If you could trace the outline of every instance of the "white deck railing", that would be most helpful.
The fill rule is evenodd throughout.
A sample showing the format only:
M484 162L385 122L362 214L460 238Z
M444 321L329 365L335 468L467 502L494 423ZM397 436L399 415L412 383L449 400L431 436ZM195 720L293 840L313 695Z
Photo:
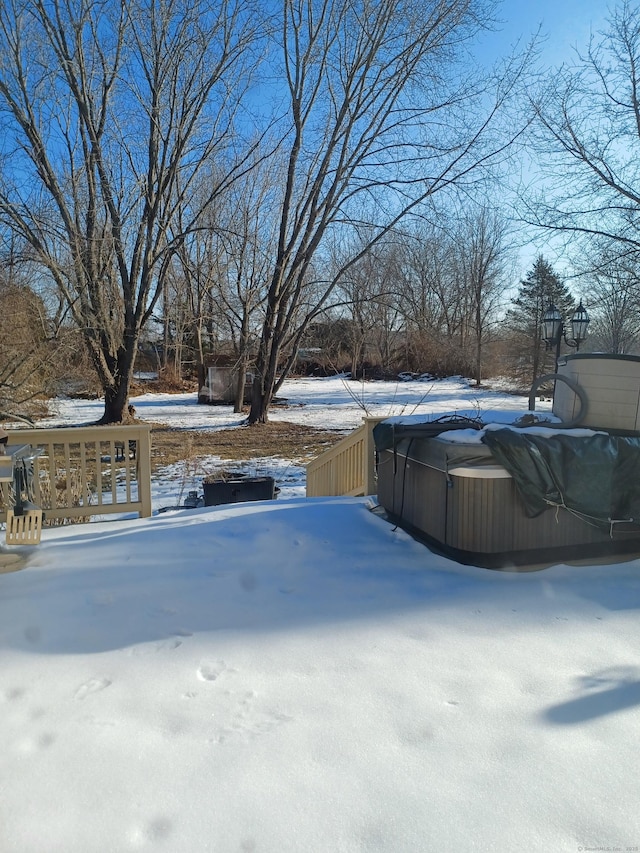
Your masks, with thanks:
M364 417L362 426L355 430L306 466L306 496L311 497L347 495L355 496L376 494L377 489L375 478L375 449L372 432L375 425L386 418L382 417Z
M46 523L62 523L66 520L86 518L115 513L136 513L141 517L149 517L152 511L151 500L150 425L137 425L48 429L21 429L9 431L8 444L31 444L33 448L42 448L42 454L34 459L34 502L45 511ZM0 521L6 521L6 510L10 505L7 483L0 490Z

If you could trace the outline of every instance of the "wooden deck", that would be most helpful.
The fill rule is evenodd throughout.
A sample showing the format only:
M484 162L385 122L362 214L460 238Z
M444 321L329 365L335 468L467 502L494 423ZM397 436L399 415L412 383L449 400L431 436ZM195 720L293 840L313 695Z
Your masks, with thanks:
M347 495L356 496L375 494L377 489L375 471L375 448L373 438L373 428L385 417L364 417L362 425L308 464L306 468L306 496L310 497Z
M34 502L45 511L46 524L56 524L108 514L136 514L140 517L150 517L152 512L151 498L150 425L137 425L48 429L22 429L9 431L9 444L30 444L35 448L42 448L42 454L34 459ZM8 483L0 486L0 522L6 522L6 515L9 508Z

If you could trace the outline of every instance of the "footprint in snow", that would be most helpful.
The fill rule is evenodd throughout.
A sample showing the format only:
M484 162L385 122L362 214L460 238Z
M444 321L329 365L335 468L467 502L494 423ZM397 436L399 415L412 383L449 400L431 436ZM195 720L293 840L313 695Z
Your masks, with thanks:
M50 732L44 732L36 737L28 737L18 741L15 745L15 749L20 753L30 754L48 749L56 740L56 736Z
M24 696L26 692L25 688L19 687L14 687L6 690L3 695L4 698L7 702L12 701L16 701L20 699Z
M83 700L90 695L101 691L110 686L112 682L108 679L104 678L92 678L80 686L76 691L74 695L75 699L79 700Z
M221 745L231 739L239 739L248 742L260 736L269 734L274 730L284 724L292 721L293 717L280 711L262 707L258 696L252 691L237 693L227 691L221 698L213 714L213 729L208 739L209 743Z
M207 682L214 682L227 668L223 660L213 663L205 663L200 666L197 671L197 677L200 681Z

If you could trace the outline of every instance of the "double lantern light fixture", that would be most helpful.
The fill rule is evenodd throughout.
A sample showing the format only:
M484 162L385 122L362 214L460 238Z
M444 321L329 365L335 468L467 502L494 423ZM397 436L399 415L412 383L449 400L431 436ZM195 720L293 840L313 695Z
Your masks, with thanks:
M547 350L556 349L556 361L560 354L560 346L563 339L567 346L574 348L578 351L582 342L586 339L588 326L590 319L581 301L570 321L572 337L567 339L562 315L554 304L550 304L542 318L543 339L545 340Z

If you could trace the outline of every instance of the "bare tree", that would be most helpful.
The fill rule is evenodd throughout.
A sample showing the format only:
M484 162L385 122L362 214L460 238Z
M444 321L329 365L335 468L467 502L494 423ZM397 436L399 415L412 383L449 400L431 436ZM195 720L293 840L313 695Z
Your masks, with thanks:
M459 325L458 312L461 302L456 280L450 275L452 266L451 249L449 241L444 240L442 232L424 221L419 221L405 235L403 253L404 257L402 291L406 341L407 363L411 369L429 369L434 372L448 372L448 367L453 363L449 349L457 350L457 343L453 340Z
M218 225L211 223L216 232L215 268L213 272L211 293L233 346L237 379L237 384L234 408L236 412L242 411L247 373L252 365L263 316L270 262L276 245L277 230L271 208L272 189L279 177L271 173L266 164L258 163L244 181L238 181L226 198L224 208L216 213Z
M485 207L476 212L472 211L463 216L460 225L452 238L457 265L461 274L463 295L471 336L475 385L481 385L483 362L483 348L490 334L491 323L495 318L497 306L508 284L509 266L508 259L509 251L506 220L493 208Z
M221 249L216 231L208 227L206 222L180 240L171 265L171 272L166 278L160 305L164 344L163 351L165 367L169 367L171 358L173 374L181 378L187 359L194 368L201 382L203 378L205 361L219 337L224 324L224 315L214 296L221 265L220 255ZM176 227L176 234L184 234L181 216Z
M621 354L635 353L640 343L640 257L638 253L627 250L620 253L620 244L596 240L592 254L582 259L583 272L581 278L585 299L588 303L591 321L589 338L593 347L600 351Z
M486 84L461 79L456 61L465 45L491 18L491 4L478 0L410 0L402 4L372 0L283 0L280 38L290 126L283 138L286 178L275 207L280 235L269 278L265 316L257 357L249 423L267 420L270 402L295 361L295 352L307 326L318 314L345 270L322 280L317 299L293 327L292 320L310 280L319 281L320 264L316 264L315 276L308 275L324 238L333 230L368 230L372 235L360 252L362 256L420 202L469 178L475 168L488 165L507 144L506 137L492 135L499 108L506 100L522 67L508 70L496 84L493 100ZM473 110L492 101L481 118ZM357 261L359 254L347 260L345 268Z
M548 76L532 104L537 119L531 141L539 157L542 186L537 193L530 187L522 200L523 218L530 223L577 240L603 236L635 252L640 248L640 9L636 3L624 2L611 13L608 31L600 38L592 40L585 54L578 54L574 64L555 71Z
M106 396L103 423L126 419L129 385L139 337L160 296L170 260L185 234L169 232L178 211L187 209L193 182L203 167L223 151L229 155L235 113L246 76L247 53L257 21L244 0L131 0L127 3L104 0L6 0L0 7L0 118L4 130L3 159L0 163L0 218L30 245L33 257L49 271L83 337ZM227 186L240 167L233 159L224 174L215 173L204 203L209 203ZM184 219L185 232L198 218L201 211L191 209Z
M465 209L449 207L438 210L437 226L417 218L409 229L397 229L387 235L350 266L339 280L330 302L342 322L342 341L351 354L351 373L358 374L366 355L385 369L398 368L427 370L440 374L460 371L475 376L477 384L481 383L486 344L492 340L491 329L496 318L498 306L511 279L510 250L507 221L493 207L470 205ZM346 246L344 252L355 254L354 246ZM343 262L339 256L333 262L339 267Z
M28 284L28 277L23 264L16 263L15 247L10 245L9 250L0 256L0 303L2 307L0 314L0 420L15 420L29 422L39 407L39 397L47 392L60 373L55 371L61 361L57 356L58 347L52 341L53 325L44 301Z
M397 297L400 281L397 259L397 250L391 234L387 238L368 248L367 252L359 257L357 262L347 267L337 282L331 301L342 321L343 343L350 357L352 378L360 376L371 350L376 349L379 362L385 368L389 368L394 339L399 331L399 313ZM341 252L331 260L336 269L343 269L346 260L350 255L359 254L360 246L344 245ZM361 243L368 242L369 235L363 234Z
M439 211L437 226L426 221L418 221L407 234L405 240L403 269L405 274L402 291L408 345L413 369L428 370L440 375L462 372L471 373L474 368L474 334L477 318L475 307L477 301L482 302L482 285L474 282L474 244L477 238L471 226L472 218L470 214L461 214L450 208ZM480 310L480 325L484 327L484 310ZM480 293L473 293L477 286Z

